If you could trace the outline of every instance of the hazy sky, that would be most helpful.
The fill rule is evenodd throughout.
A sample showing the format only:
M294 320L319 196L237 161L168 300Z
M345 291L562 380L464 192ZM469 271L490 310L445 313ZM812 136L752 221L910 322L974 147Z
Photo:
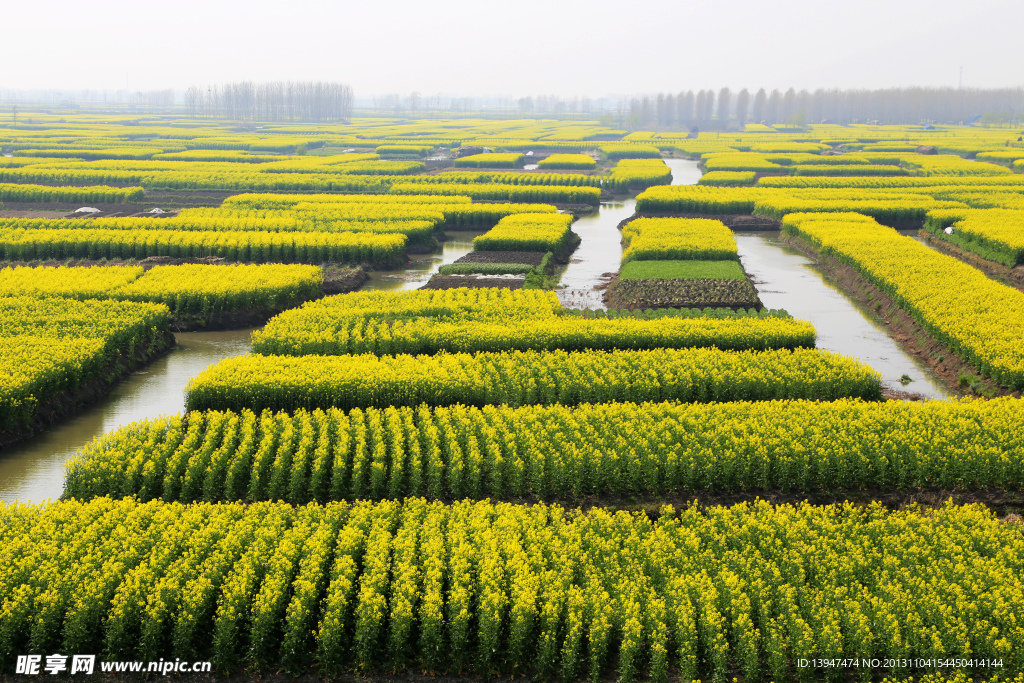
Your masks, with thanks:
M350 83L359 98L391 92L428 94L495 95L557 94L590 96L722 87L881 87L905 85L956 85L961 65L965 86L1024 85L1020 38L1024 23L1024 3L1020 0L859 0L851 2L772 0L612 2L608 0L395 0L371 1L279 0L142 2L119 0L13 0L4 3L0 44L0 89L40 88L134 90L177 88L243 79L329 79Z

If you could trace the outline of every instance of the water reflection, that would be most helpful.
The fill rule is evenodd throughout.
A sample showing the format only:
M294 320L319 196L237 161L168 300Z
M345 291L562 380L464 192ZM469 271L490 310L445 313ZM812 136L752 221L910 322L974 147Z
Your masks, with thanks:
M361 290L407 290L416 289L424 285L441 266L448 264L473 251L473 238L482 235L485 231L460 231L446 230L446 238L439 252L423 255L409 255L410 263L403 269L387 271L374 271L370 273L370 279L362 286Z
M605 290L594 287L607 285L613 275L618 271L622 252L620 231L616 228L621 221L633 215L636 202L633 198L618 202L602 202L597 213L581 217L571 227L581 238L581 244L573 254L571 260L560 281L560 286L556 291L562 304L567 307L596 309L605 307L602 297Z
M64 463L74 452L95 438L137 420L182 412L184 405L184 389L189 380L210 365L224 358L249 352L251 330L232 331L184 333L175 334L179 345L167 355L150 364L118 385L101 401L28 441L0 451L0 500L11 503L15 500L36 502L59 497L63 489Z
M854 357L881 373L884 386L916 393L931 398L942 398L948 395L925 364L906 353L888 334L883 324L874 321L868 313L857 306L843 294L827 282L812 261L798 251L782 243L777 232L736 232L735 236L742 264L755 282L762 303L769 308L783 308L796 318L811 322L817 331L817 344L819 348ZM904 374L915 380L905 387L899 381Z
M698 167L698 161L686 159L666 158L664 160L671 170L673 178L671 184L674 185L690 185L697 184L703 172Z

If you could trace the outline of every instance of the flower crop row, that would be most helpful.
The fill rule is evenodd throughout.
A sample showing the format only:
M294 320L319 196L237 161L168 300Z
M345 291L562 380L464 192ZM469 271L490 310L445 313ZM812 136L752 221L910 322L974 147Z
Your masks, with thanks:
M293 503L428 496L435 499L664 495L778 490L794 492L932 487L978 490L1018 488L1024 484L1024 437L1015 426L1024 415L1021 399L952 402L770 401L722 403L626 403L568 406L402 407L282 412L200 412L139 422L122 428L85 447L67 466L65 497L126 496L173 501L283 500Z
M815 331L809 323L785 317L764 316L671 316L643 319L636 317L589 317L563 314L557 298L552 292L456 289L438 292L424 291L400 293L356 293L328 297L279 314L253 336L253 353L279 355L410 354L518 350L646 349L704 347L738 350L814 347Z
M58 166L39 164L18 168L0 168L0 182L82 185L101 183L140 185L147 189L194 189L274 192L283 191L383 191L394 182L407 179L424 168L422 162L390 161L366 161L358 168L356 163L337 167L281 168L262 171L252 169L267 165L227 163L221 168L212 168L210 163L192 162L193 168L156 171L150 168L132 168L128 162L117 162L117 168L106 168L81 162L77 164L65 163ZM141 162L148 164L183 164L187 162Z
M622 230L622 237L627 246L622 255L622 263L638 260L738 260L736 243L731 231L721 221L705 219L655 218L638 218L626 224Z
M759 187L788 188L813 188L818 189L835 188L888 189L924 188L949 185L954 182L958 187L989 189L1000 187L1021 189L1024 185L1024 176L1012 175L989 176L945 177L941 176L913 177L865 177L843 176L832 177L822 176L781 176L763 177L756 182Z
M703 155L703 163L706 171L752 171L756 173L771 172L780 172L784 170L782 166L767 160L763 155L737 152L723 152L719 153L711 153Z
M176 313L217 313L229 310L257 308L282 308L301 300L321 296L323 275L319 267L308 265L263 264L257 265L218 265L214 266L185 264L173 266L156 266L134 282L111 293L112 298L136 301L149 301L163 303Z
M484 251L522 251L559 252L566 248L569 243L573 218L571 214L550 213L513 214L501 219L493 228L483 235L473 238L474 249Z
M63 267L8 267L0 269L0 296L19 296L60 297L78 299L110 298L110 293L130 284L143 276L144 270L143 266Z
M525 160L524 154L519 153L482 153L455 159L453 163L454 167L483 168L522 168Z
M559 185L541 185L470 183L423 183L412 179L393 184L388 191L394 194L427 194L468 196L476 200L495 200L511 202L551 202L573 204L599 204L601 189L594 187Z
M701 176L698 182L699 185L726 187L730 187L749 186L754 184L756 177L756 172L752 171L709 171Z
M351 237L359 235L373 236L377 235L402 236L411 244L433 244L433 234L436 228L445 222L444 212L438 210L397 212L374 221L375 212L371 208L367 213L348 216L338 214L291 211L226 211L218 209L185 209L180 215L168 218L126 217L105 217L90 219L58 219L20 218L0 219L0 231L20 230L35 233L45 230L88 232L94 230L142 233L150 231L166 232L225 233L252 233L251 239L261 240L263 235L306 233L297 237L302 241L311 233L324 235L346 233ZM499 214L504 213L500 210L484 212L481 217Z
M37 202L79 202L122 203L141 199L144 194L143 187L130 187L118 188L106 186L78 187L58 187L41 185L1 183L0 188L0 201Z
M156 304L104 301L78 301L66 299L0 296L0 434L5 436L29 429L39 408L56 396L96 378L104 379L100 373L121 354L128 363L164 344L169 322L169 309Z
M262 209L291 209L299 205L317 205L321 204L340 205L349 203L364 204L376 204L382 207L406 204L469 204L473 201L467 196L411 195L340 194L241 193L227 197L223 200L221 207L225 209L245 209L249 210Z
M229 231L135 230L100 229L95 228L47 229L0 228L0 259L17 261L80 259L124 259L164 256L183 258L217 256L234 261L267 262L301 262L308 263L339 262L388 264L393 262L405 252L407 237L402 234L343 232L336 233Z
M585 154L552 154L538 162L537 167L543 169L567 169L572 170L576 169L589 170L596 168L596 163L592 156Z
M662 159L622 159L612 168L609 184L621 188L645 188L655 185L668 185L672 179L671 171Z
M1024 354L1020 330L1024 329L1024 293L990 279L976 269L954 258L941 254L866 217L855 214L795 214L787 217L783 224L784 231L804 239L824 254L851 265L908 312L938 340L973 364L986 376L1011 389L1024 390Z
M410 405L566 404L618 401L721 401L801 398L828 400L845 397L881 399L879 374L852 359L813 349L754 351L725 351L717 349L657 349L638 351L518 351L392 356L240 356L222 360L191 380L185 392L188 410L287 410L338 407L342 409Z
M644 512L568 511L560 507L463 502L451 505L423 501L292 506L278 503L194 505L101 498L89 502L67 501L43 507L0 507L0 666L13 667L15 654L92 651L114 660L209 659L221 670L279 670L328 676L348 671L419 671L602 680L722 680L739 671L748 682L826 676L816 668L797 669L799 660L823 657L892 659L966 657L1001 660L1000 672L1017 673L1024 664L1024 632L1016 616L1024 607L1024 542L1019 531L978 506L889 512L881 508L745 505L677 510L666 505L654 521Z
M332 225L339 220L345 222L341 229L365 229L357 225L349 226L352 221L378 221L386 224L419 220L432 222L433 227L493 227L501 218L518 213L554 213L557 209L551 205L535 203L475 203L467 196L441 194L437 195L283 195L263 194L259 195L237 195L227 198L219 209L185 210L178 217L201 216L249 215L264 217L264 222L271 218L282 218L304 230L338 230ZM401 229L405 226L394 226L391 230Z
M260 307L279 308L303 299L314 298L322 294L322 273L319 267L307 265L262 264L258 265L206 265L185 264L154 267L144 273L142 266L5 268L0 271L0 296L54 296L78 299L108 299L163 303L175 313L215 313L227 310Z
M608 178L600 175L561 173L527 172L447 170L435 175L416 175L414 182L421 183L463 184L544 185L586 186L601 187ZM403 182L411 182L407 177Z
M609 160L634 159L656 159L661 157L661 153L657 146L645 144L625 144L621 143L617 144L612 143L600 145L599 149Z
M733 187L715 187L704 185L651 187L637 197L638 211L650 211L715 214L755 214L780 219L789 213L832 212L858 212L883 220L923 219L929 210L945 208L967 208L963 202L936 199L925 193L897 192L892 191L870 192L852 188L775 189L759 185L751 188Z
M1012 268L1024 264L1024 211L993 209L981 209L979 210L943 210L930 212L925 228L937 237L953 243L957 246ZM947 227L953 227L953 234L946 234L943 229Z

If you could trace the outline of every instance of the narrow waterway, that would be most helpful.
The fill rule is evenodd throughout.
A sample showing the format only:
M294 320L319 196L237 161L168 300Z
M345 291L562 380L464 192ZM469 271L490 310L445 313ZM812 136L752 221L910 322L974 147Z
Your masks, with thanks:
M664 158L663 160L669 167L672 173L672 185L692 185L697 184L703 173L698 166L699 162L695 160L672 158Z
M370 279L362 286L360 290L408 290L420 288L437 272L440 266L448 264L473 251L473 239L486 231L455 231L449 230L445 232L446 239L442 244L441 253L409 255L410 262L402 269L387 271L374 271L370 273Z
M622 251L621 234L617 227L621 221L634 215L636 202L635 198L614 202L602 202L597 212L582 217L573 223L572 230L581 237L581 244L574 253L560 280L560 287L555 290L562 304L570 308L604 309L605 305L602 299L604 290L595 288L606 286L619 269Z
M573 229L581 238L581 242L560 280L560 286L556 291L563 306L575 308L604 309L603 289L619 269L622 251L621 234L617 227L621 221L634 215L636 200L631 198L619 201L602 202L597 213L582 217L573 224ZM663 159L672 171L672 185L695 184L702 174L696 161L681 159Z
M0 451L0 499L8 503L17 500L36 503L60 497L63 487L64 463L77 450L99 436L135 421L182 412L184 405L184 389L190 379L221 359L249 352L251 330L233 331L182 333L176 334L178 345L170 353L148 365L116 386L104 399L83 411L25 442Z
M949 396L925 364L905 352L888 334L883 323L875 321L871 314L859 307L828 282L813 262L797 250L782 243L777 232L735 232L741 263L755 282L761 301L767 308L784 309L797 318L811 322L817 330L817 347L856 358L881 373L884 386L922 395L929 398L943 398ZM904 386L900 381L904 375L914 380Z

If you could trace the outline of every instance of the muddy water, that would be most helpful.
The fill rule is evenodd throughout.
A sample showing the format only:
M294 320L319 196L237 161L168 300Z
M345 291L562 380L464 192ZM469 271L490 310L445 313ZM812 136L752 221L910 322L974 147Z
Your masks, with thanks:
M473 251L473 238L482 234L486 231L445 231L446 239L439 252L423 255L410 255L410 262L405 268L389 271L374 271L370 273L370 279L362 286L360 290L406 290L417 289L427 282L440 266L448 264Z
M602 300L603 289L594 289L608 284L612 275L618 271L622 252L621 235L617 228L618 224L635 213L635 198L614 202L602 202L597 213L582 217L573 224L573 229L581 238L581 244L574 254L560 281L560 287L556 291L562 304L567 307L578 308L603 309L605 305ZM672 171L674 185L695 184L701 175L697 162L683 159L664 159Z
M584 216L573 223L572 230L580 236L581 242L560 280L560 287L555 291L564 306L574 308L604 309L605 305L602 300L603 291L594 288L608 284L612 275L618 271L622 252L621 235L617 227L621 221L633 215L636 202L634 198L618 202L602 202L597 213Z
M131 376L117 386L104 399L80 413L30 440L0 452L0 500L11 502L16 500L38 502L59 497L63 489L64 463L73 453L96 437L137 420L182 412L184 404L184 390L188 381L210 365L224 358L249 352L251 330L181 333L176 335L178 346L167 355L142 368L144 373Z
M702 174L698 166L699 161L684 159L666 158L662 160L670 167L673 177L671 185L690 185L697 184Z
M883 323L875 321L872 316L827 282L812 261L798 251L780 242L778 232L736 232L735 236L742 265L755 282L762 303L769 308L783 308L796 318L810 321L817 331L817 347L856 358L881 373L884 386L923 395L930 398L942 398L949 395L936 380L926 365L904 352L888 334ZM899 381L904 374L915 380L904 386Z

